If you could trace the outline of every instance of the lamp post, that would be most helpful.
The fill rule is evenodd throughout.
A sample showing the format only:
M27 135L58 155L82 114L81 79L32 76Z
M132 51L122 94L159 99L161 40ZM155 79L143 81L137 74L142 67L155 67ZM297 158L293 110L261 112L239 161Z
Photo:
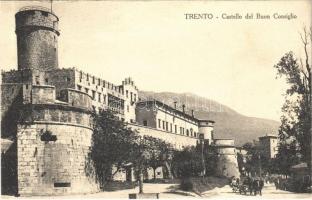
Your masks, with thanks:
M259 162L259 176L261 177L262 170L261 161L261 156L259 152L258 156Z
M201 154L202 160L203 174L203 179L204 179L206 171L205 163L204 154L204 140L201 140Z

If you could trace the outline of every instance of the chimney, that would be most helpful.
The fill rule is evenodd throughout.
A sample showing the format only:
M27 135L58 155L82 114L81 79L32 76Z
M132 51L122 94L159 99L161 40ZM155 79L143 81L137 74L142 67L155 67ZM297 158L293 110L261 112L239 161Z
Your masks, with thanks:
M174 101L174 108L177 109L177 101Z
M194 117L194 110L192 108L191 113L192 117Z
M183 113L185 113L185 104L183 104L182 107Z

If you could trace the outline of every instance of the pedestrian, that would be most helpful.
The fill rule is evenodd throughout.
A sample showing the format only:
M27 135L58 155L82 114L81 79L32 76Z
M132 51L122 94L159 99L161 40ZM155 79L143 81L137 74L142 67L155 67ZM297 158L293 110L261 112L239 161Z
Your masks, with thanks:
M261 197L262 195L262 190L264 186L264 182L262 178L261 178L259 182L259 193Z
M256 178L253 182L253 188L254 194L256 197L258 190L259 192L260 184L258 178L257 180Z
M252 195L253 187L253 180L254 179L250 178L249 177L248 186L250 194L251 195Z
M276 177L274 180L274 184L277 191L278 188L278 179Z

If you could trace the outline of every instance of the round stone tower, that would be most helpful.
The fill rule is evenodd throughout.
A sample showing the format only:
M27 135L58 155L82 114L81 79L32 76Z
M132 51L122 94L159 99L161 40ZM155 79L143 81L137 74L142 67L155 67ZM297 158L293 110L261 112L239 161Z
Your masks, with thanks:
M236 149L234 143L234 139L214 139L214 144L216 148L218 158L216 171L217 175L229 177L233 177L233 176L237 178L240 177L240 173L238 168L237 155Z
M215 122L211 120L206 120L200 119L199 122L199 131L198 129L199 134L201 134L204 140L208 142L209 146L210 145L213 139L213 130L214 124Z
M43 7L24 7L17 12L15 16L16 22L17 47L18 59L18 70L27 69L39 69L44 71L52 69L58 68L58 59L57 38L60 34L58 30L58 17L48 9Z

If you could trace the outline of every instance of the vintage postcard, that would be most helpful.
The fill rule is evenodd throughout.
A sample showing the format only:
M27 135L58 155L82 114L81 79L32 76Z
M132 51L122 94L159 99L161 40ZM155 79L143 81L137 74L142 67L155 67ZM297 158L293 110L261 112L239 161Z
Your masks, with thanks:
M0 0L1 127L1 198L63 198L182 199L186 198L249 199L261 198L266 199L311 198L311 137L311 62L312 4L310 0L286 1L172 1L168 0L142 1L76 1L62 0L18 1Z

